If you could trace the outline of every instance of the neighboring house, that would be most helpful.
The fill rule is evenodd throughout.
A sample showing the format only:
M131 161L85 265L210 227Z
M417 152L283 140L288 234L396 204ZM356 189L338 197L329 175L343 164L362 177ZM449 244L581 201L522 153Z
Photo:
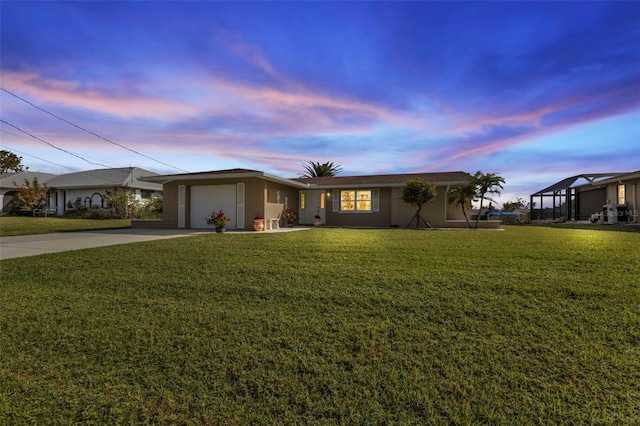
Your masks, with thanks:
M9 213L9 206L19 188L23 186L27 180L31 184L36 177L40 184L48 184L49 180L56 176L53 174L27 171L25 171L0 175L0 214L5 214Z
M592 215L599 213L613 218L605 223L640 223L639 213L640 193L640 169L634 172L587 174L572 176L531 195L531 220L551 220L555 221L576 220L590 220Z
M255 170L233 169L206 172L143 177L141 180L163 184L163 219L159 221L133 222L132 226L141 227L207 229L206 218L212 211L222 210L233 220L227 228L247 230L252 229L254 217L263 216L268 224L275 219L281 218L288 207L299 216L298 224L311 225L316 215L320 216L320 222L326 226L349 227L407 227L417 209L401 200L402 188L409 179L425 179L437 186L437 198L423 207L422 216L435 227L466 227L467 225L461 210L450 207L446 202L448 189L453 185L468 183L471 177L468 173L460 172L329 177L288 179ZM499 227L500 221L483 221L482 227Z
M140 180L140 176L152 176L156 174L147 170L135 167L98 169L65 174L54 177L46 182L52 191L50 196L49 205L57 208L57 214L62 215L78 201L85 207L97 206L107 208L105 197L107 191L111 191L127 189L138 199L146 199L162 196L162 185Z

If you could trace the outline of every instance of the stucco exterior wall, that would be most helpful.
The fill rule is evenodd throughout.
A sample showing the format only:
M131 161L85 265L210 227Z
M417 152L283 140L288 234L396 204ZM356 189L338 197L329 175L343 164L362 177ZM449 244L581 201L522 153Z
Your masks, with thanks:
M371 188L379 190L379 212L334 212L332 206L333 191L327 191L326 225L331 226L358 227L397 227L404 228L409 224L416 212L416 207L410 205L402 200L402 188L398 187L388 188ZM447 187L436 187L437 195L433 201L424 205L420 215L434 227L464 227L468 226L461 209L449 206L446 201L446 195ZM420 227L427 227L421 222Z
M59 189L53 188L48 202L50 207L57 207L57 215L63 215L65 211L69 209L68 205L73 206L79 197L82 206L86 207L90 207L89 200L91 200L91 206L103 207L107 208L107 202L104 198L108 191L113 192L117 188L93 188L71 189ZM142 200L142 193L140 189L128 189L129 193L133 194L136 200ZM151 191L151 197L161 197L162 195L160 191ZM122 190L120 187L118 190Z
M430 224L435 228L456 227L469 227L460 208L455 208L447 204L447 187L436 187L436 197L430 202L424 205L421 212L421 216ZM410 205L402 200L402 188L393 188L392 200L394 201L393 205L392 222L400 227L406 227L410 222L416 213L417 207ZM421 222L420 227L425 227L424 223ZM471 220L469 211L467 214ZM414 222L411 227L415 226Z
M177 228L179 212L178 205L178 186L185 185L185 228L190 229L190 208L191 204L190 191L191 187L201 185L225 185L243 183L244 187L244 230L252 230L255 216L260 215L264 216L267 202L277 203L278 191L280 192L280 203L284 203L286 199L290 206L296 210L298 203L298 190L278 183L256 178L231 179L200 179L173 181L164 185L162 228Z
M391 188L377 188L373 187L370 189L379 189L379 211L375 212L339 212L333 211L333 191L327 191L325 212L326 216L326 225L330 226L347 227L389 227L393 225L391 221Z
M617 183L607 185L606 192L606 198L609 204L618 204L618 184L625 184L625 203L628 207L628 215L629 213L628 222L631 223L640 223L639 214L640 216L640 179L634 179L632 180L621 181Z

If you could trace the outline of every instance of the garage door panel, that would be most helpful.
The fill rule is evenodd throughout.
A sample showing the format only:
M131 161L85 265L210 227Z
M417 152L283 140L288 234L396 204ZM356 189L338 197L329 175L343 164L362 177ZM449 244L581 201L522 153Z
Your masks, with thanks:
M191 187L190 220L191 228L196 229L211 229L212 227L206 224L206 218L214 211L223 210L228 217L232 218L231 222L228 226L229 229L236 229L236 208L237 204L236 199L236 184L230 185L199 185Z

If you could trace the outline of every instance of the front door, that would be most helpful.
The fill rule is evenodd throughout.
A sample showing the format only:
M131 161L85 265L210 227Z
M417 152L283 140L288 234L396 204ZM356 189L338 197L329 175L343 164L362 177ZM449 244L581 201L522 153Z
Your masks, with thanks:
M300 223L309 225L314 223L314 216L319 215L321 219L321 224L326 224L325 203L325 194L323 190L305 190L300 192Z

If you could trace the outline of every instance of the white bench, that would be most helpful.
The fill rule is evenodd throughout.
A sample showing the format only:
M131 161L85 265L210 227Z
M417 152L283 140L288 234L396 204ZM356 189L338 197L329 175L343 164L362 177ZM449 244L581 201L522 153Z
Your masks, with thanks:
M46 208L38 209L34 209L32 213L34 218L36 215L37 214L41 214L45 216L43 217L46 217L51 214L56 214L57 209L54 207L48 207Z
M265 219L266 223L266 230L280 229L280 221L284 208L284 204L274 203L266 203Z

